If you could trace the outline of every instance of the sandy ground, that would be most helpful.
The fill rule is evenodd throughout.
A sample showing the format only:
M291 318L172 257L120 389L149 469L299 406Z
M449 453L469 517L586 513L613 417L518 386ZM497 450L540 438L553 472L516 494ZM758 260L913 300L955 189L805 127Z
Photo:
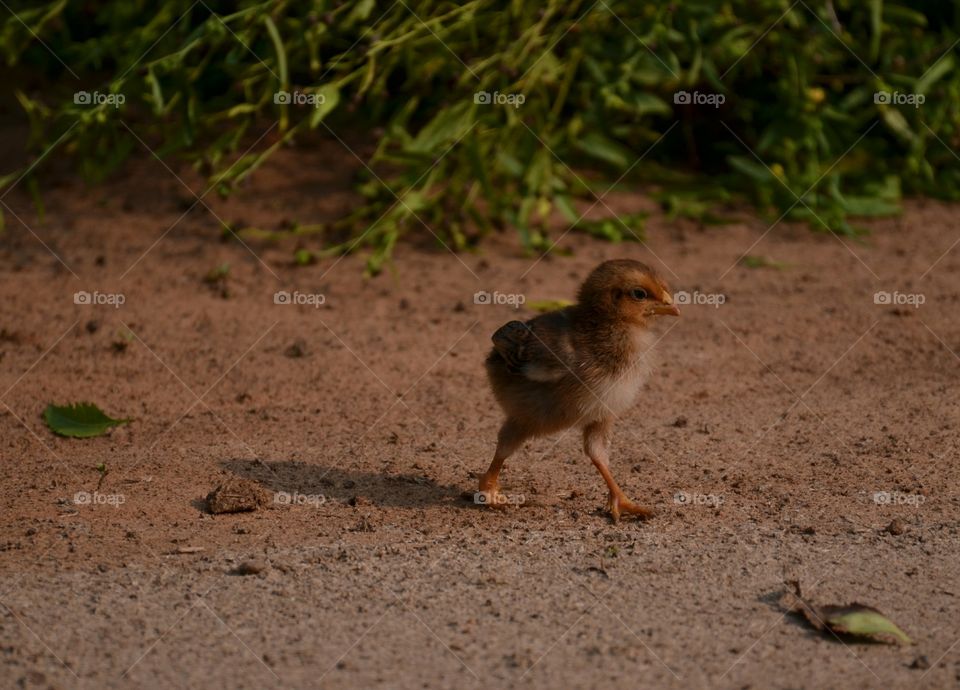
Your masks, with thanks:
M647 244L608 244L570 233L559 243L571 256L525 257L512 234L488 238L477 252L453 256L425 233L398 247L395 271L364 281L361 256L297 268L291 260L295 244L220 241L217 219L276 227L279 217L308 222L333 215L352 201L326 157L285 153L260 173L242 201L207 196L188 213L192 193L154 159L139 160L122 180L92 189L63 177L48 189L43 219L20 187L7 196L7 230L0 240L0 463L0 687L411 688L415 687L960 688L960 471L957 464L960 261L954 206L914 200L901 218L872 222L862 243L824 235L746 215L725 227L666 220L643 195L612 194L606 201L616 212L651 209ZM521 504L497 512L465 501L489 461L500 419L481 368L491 333L504 321L533 313L507 304L474 304L477 290L535 299L569 298L594 264L611 257L635 257L659 267L676 292L725 297L724 304L691 304L660 330L660 366L615 433L613 471L629 495L659 511L652 521L611 524L600 511L606 492L573 433L533 442L507 464L502 487ZM791 578L820 604L861 601L881 608L914 638L915 646L847 644L812 631L776 603ZM41 420L45 405L84 400L134 422L98 439L74 440L53 436ZM209 515L202 500L218 483L251 480L265 497L261 509L243 514ZM75 304L77 291L123 296L124 304ZM277 291L324 297L324 305L274 303ZM782 269L738 266L744 252L786 262ZM203 276L228 261L226 285L209 285ZM205 189L200 179L177 170L198 195ZM877 305L878 290L898 295Z

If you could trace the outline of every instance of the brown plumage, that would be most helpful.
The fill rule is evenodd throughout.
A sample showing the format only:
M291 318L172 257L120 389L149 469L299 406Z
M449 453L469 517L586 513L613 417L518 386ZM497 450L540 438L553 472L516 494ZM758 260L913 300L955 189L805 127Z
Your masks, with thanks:
M583 431L584 449L602 476L610 492L608 508L616 521L623 512L649 518L653 511L629 502L608 471L609 449L613 421L632 404L651 366L650 357L654 339L649 329L651 319L658 315L680 315L664 281L649 266L634 260L611 260L598 265L582 285L575 305L522 322L513 320L494 332L493 347L485 363L493 393L506 414L492 465L480 480L480 490L489 504L499 504L498 476L505 460L528 438L550 434L578 425Z

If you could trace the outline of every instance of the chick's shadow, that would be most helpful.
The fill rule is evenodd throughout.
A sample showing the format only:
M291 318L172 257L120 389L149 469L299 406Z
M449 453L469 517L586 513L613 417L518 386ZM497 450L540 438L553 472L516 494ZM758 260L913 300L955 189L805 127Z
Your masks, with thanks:
M425 475L375 473L287 460L231 459L221 462L221 466L236 476L256 482L270 492L305 495L322 495L326 501L348 501L358 496L368 499L375 505L409 508L440 504L467 507L462 498L463 487L439 484Z

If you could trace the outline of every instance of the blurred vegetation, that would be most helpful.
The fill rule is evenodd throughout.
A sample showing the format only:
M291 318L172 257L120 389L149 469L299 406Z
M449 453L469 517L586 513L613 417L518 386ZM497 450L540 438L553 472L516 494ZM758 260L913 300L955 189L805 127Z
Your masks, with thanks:
M31 123L31 145L39 154L55 143L94 182L112 174L138 145L127 124L162 156L192 160L219 193L228 194L281 146L310 142L310 133L343 140L345 132L373 132L375 147L355 183L365 202L339 221L310 227L312 247L296 254L301 263L361 246L368 248L370 270L378 270L404 231L425 225L451 248L466 248L494 227L516 227L528 249L541 250L570 225L614 241L642 234L642 215L617 220L597 198L613 181L650 184L669 215L716 221L715 207L746 199L772 218L808 221L813 229L852 234L851 218L896 213L903 193L960 198L959 131L960 75L955 68L959 13L952 3L931 2L741 0L664 3L599 0L531 3L488 0L375 2L166 0L9 2L10 12L0 12L0 42L6 62L26 78L13 88ZM76 104L77 90L124 96L125 103ZM677 91L724 96L721 105L675 103ZM876 92L922 95L924 104L876 102ZM522 103L477 103L477 92L524 98ZM594 204L609 220L584 221L579 214ZM312 103L276 103L279 90ZM0 180L0 188L21 176L18 169Z

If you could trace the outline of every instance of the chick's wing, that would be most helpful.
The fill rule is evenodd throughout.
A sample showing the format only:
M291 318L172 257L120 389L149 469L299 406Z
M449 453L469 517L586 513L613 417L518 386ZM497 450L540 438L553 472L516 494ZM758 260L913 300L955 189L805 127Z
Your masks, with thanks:
M569 317L564 309L542 315L525 323L520 321L508 322L493 334L492 339L495 351L503 358L509 371L533 381L544 382L558 381L571 373L573 366L574 352L570 337Z

